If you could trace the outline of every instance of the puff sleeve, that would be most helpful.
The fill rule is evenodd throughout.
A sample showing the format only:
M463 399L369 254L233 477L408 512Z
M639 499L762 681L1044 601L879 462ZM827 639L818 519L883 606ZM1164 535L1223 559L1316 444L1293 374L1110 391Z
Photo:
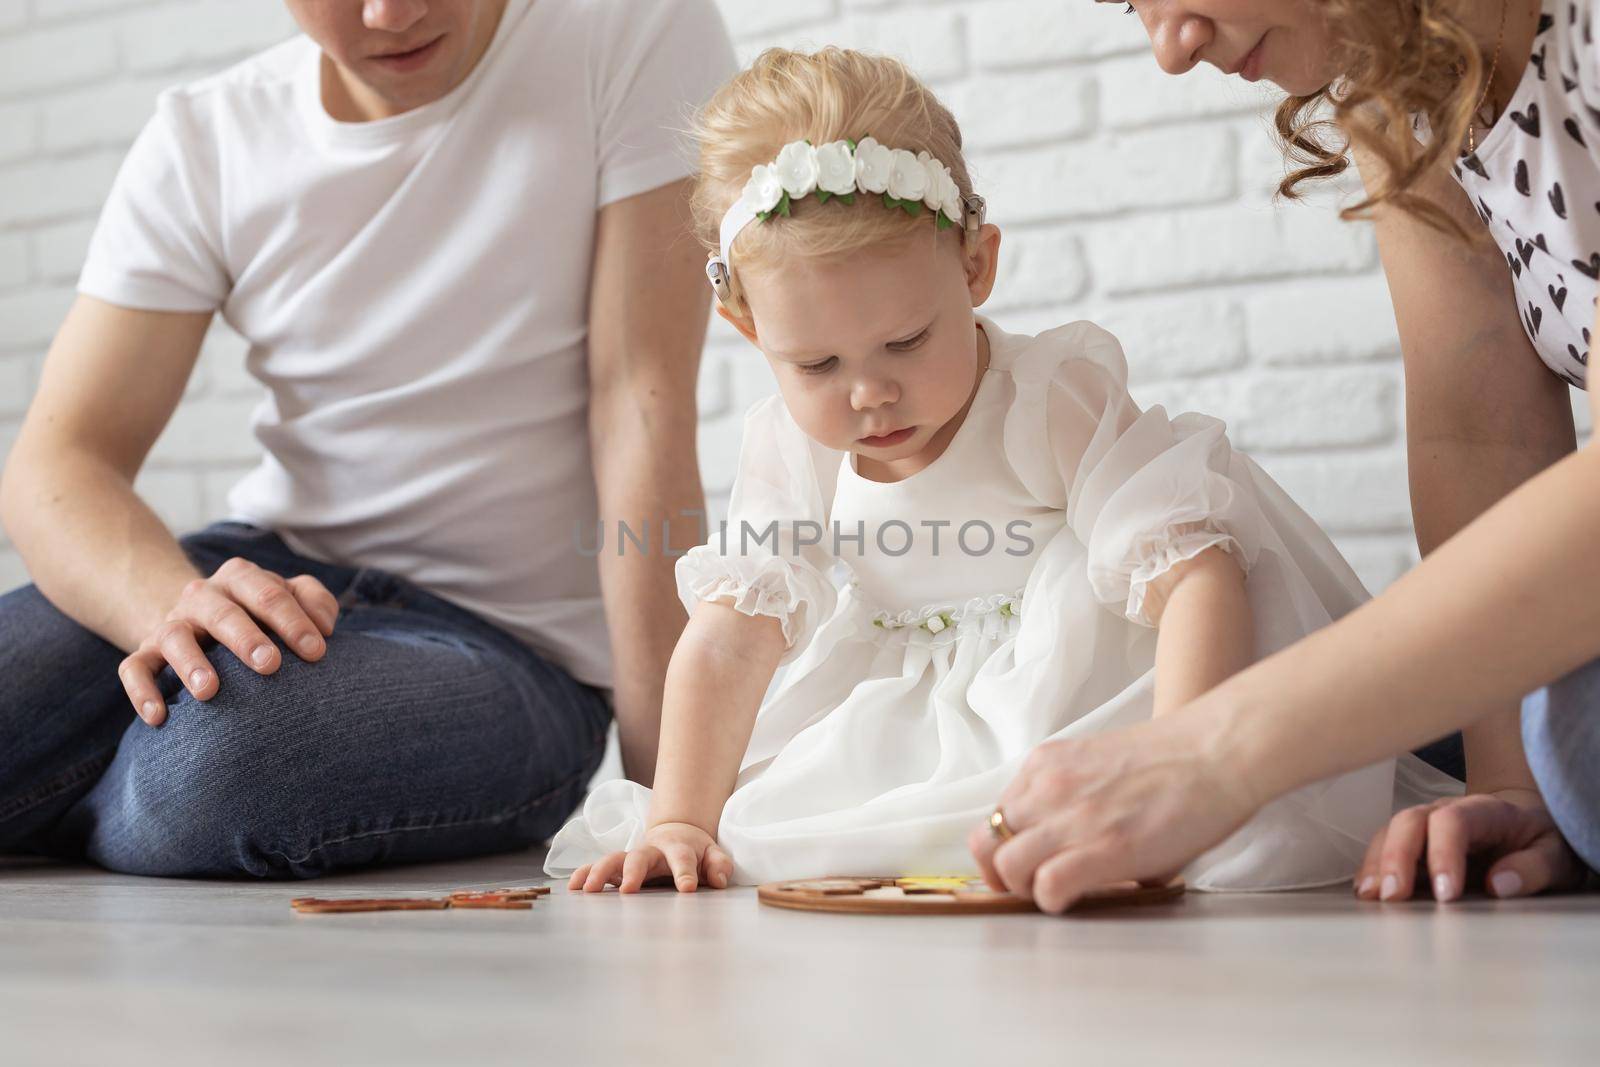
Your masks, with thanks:
M738 469L725 524L711 532L707 543L693 548L677 561L675 572L680 599L691 613L698 602L727 599L743 614L780 619L788 649L781 662L788 662L807 644L819 625L835 611L838 592L829 574L834 562L827 535L828 517L842 454L811 441L792 420L778 395L753 404L746 416Z
M1150 583L1177 565L1214 546L1230 552L1247 574L1259 553L1266 521L1257 503L1252 472L1230 446L1223 423L1201 415L1185 415L1171 420L1160 406L1142 412L1128 394L1126 361L1115 337L1091 323L1081 321L1035 337L1015 359L1016 398L1005 422L1005 447L1009 460L1033 496L1067 512L1068 524L1087 550L1088 577L1097 598L1135 622L1152 626L1145 606Z

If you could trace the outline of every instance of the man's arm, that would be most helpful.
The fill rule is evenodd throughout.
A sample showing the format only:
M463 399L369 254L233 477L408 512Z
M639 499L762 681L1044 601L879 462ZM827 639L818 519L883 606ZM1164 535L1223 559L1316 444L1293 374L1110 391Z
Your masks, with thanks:
M198 576L172 534L133 491L133 482L150 449L175 410L196 361L212 315L131 310L80 296L69 312L47 355L40 384L0 481L0 517L41 592L62 612L123 650L130 651L161 623L184 585Z
M170 664L195 698L210 699L221 684L201 644L215 639L263 676L280 666L280 653L261 626L278 633L302 659L321 659L338 613L336 600L312 576L284 579L241 559L229 560L207 579L197 572L172 534L134 492L133 482L148 452L175 410L198 356L211 313L133 310L81 295L72 307L49 352L40 385L0 481L0 516L42 593L63 613L128 653L118 672L134 710L153 727L165 720L166 706L154 676Z
M682 551L698 541L703 525L692 513L704 511L696 446L696 381L708 317L708 290L703 277L703 253L689 234L687 199L689 182L683 181L610 204L600 211L590 301L590 439L602 521L614 530L619 521L650 530L650 551L599 554L601 586L615 660L615 703L625 772L646 785L653 780L666 669L687 617L676 594L673 557L666 554L660 538L664 522L672 531L671 546Z

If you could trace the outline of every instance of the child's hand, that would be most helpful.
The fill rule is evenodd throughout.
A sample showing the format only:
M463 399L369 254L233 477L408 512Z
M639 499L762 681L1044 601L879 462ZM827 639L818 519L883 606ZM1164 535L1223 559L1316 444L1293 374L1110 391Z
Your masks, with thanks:
M694 892L700 883L719 889L727 886L732 872L732 859L704 829L687 823L663 823L648 829L642 844L632 852L614 852L595 863L576 869L569 882L570 891L602 892L607 885L616 885L623 894L637 892L644 884L670 878L680 892Z

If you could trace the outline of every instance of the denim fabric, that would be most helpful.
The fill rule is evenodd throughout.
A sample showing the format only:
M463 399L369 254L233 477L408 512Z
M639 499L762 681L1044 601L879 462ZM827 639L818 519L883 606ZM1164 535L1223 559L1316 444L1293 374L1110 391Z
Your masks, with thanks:
M307 663L285 649L277 673L261 677L220 645L208 651L221 683L218 694L204 703L187 694L169 668L158 678L169 708L165 725L152 729L134 716L115 672L123 653L62 615L32 585L0 597L0 849L87 859L113 870L146 875L308 877L370 864L429 861L522 848L547 839L577 805L602 756L610 710L601 692L582 684L494 626L390 573L326 564L297 555L276 535L244 524L221 523L181 541L203 574L238 555L285 577L311 573L339 598L342 611L322 662Z
M1554 820L1574 850L1592 870L1600 870L1600 659L1526 697L1522 711L1522 732L1528 763Z

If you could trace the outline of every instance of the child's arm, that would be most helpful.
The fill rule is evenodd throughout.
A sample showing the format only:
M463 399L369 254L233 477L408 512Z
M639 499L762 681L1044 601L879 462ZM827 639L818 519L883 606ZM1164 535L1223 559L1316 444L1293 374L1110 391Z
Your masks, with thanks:
M1151 582L1147 590L1146 609L1159 628L1155 673L1155 717L1177 709L1249 666L1253 655L1254 625L1242 571L1232 555L1215 546L1178 565Z
M759 707L787 645L779 619L743 614L724 602L698 603L671 657L664 685L662 730L645 842L631 853L615 853L574 873L568 887L596 892L613 883L623 892L636 892L646 881L670 875L679 891L693 891L701 881L716 888L725 887L732 872L731 861L715 842L723 806L732 793Z

